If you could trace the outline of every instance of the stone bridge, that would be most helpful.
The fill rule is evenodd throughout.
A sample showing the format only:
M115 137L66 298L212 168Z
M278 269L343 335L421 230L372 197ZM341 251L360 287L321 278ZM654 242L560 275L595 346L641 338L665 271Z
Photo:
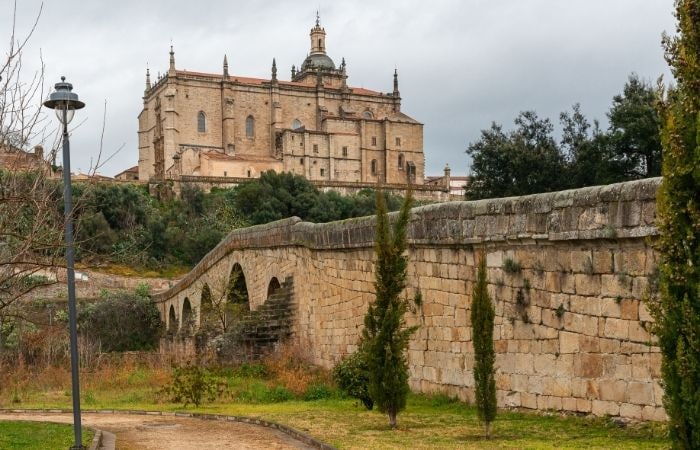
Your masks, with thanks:
M413 209L409 229L409 262L406 298L423 300L407 315L408 325L420 325L410 343L408 355L411 389L423 392L441 392L473 401L473 353L469 315L476 256L481 250L486 253L490 292L496 307L497 394L500 406L561 410L653 420L665 420L659 377L661 356L648 330L651 319L642 300L655 294L658 284L657 255L648 242L655 236L655 197L660 178L513 198L434 204ZM294 218L232 232L178 284L154 297L168 326L175 327L188 317L197 322L203 290L207 287L215 298L222 298L230 278L244 279L252 309L259 307L284 278L294 279L293 341L307 350L315 363L328 368L355 349L367 306L373 299L373 261L374 217L367 217L325 224L306 223Z

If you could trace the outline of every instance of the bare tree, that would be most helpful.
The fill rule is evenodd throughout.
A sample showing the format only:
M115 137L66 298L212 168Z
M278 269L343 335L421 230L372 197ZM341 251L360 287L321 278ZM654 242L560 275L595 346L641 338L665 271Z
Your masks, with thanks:
M242 272L235 271L231 274L219 276L214 281L214 290L206 283L201 284L200 325L200 333L206 333L211 337L228 332L233 324L243 315L250 310L248 294Z
M53 283L56 279L55 270L63 254L62 241L63 218L59 208L61 198L60 185L57 180L53 179L51 166L45 158L55 152L44 155L41 147L33 152L27 152L29 145L46 135L48 121L41 109L41 102L44 97L44 66L41 60L40 68L28 74L24 72L23 56L41 14L41 7L30 30L19 37L15 27L16 3L13 9L11 32L5 59L0 61L0 173L0 326L0 350L3 345L3 330L7 330L8 323L24 316L18 301L38 287Z

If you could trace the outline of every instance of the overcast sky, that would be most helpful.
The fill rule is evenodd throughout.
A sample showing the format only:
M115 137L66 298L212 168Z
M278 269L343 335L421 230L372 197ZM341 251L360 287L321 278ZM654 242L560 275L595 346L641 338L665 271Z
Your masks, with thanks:
M350 85L386 92L391 91L394 66L398 67L403 111L423 123L426 174L440 174L448 162L454 175L467 174L469 162L464 150L494 120L509 128L519 111L531 109L557 122L559 113L578 102L589 119L597 118L607 125L605 114L614 95L620 93L630 72L652 82L660 75L670 80L660 43L662 31L674 31L673 0L399 0L231 1L209 0L131 1L45 0L38 27L24 55L25 72L36 67L42 53L49 87L64 74L86 105L73 122L83 122L71 135L72 171L87 171L98 155L105 100L108 108L102 158L124 147L98 171L111 176L138 163L137 117L142 107L146 63L154 74L167 71L169 44L174 44L177 69L221 73L223 55L227 53L231 74L269 78L272 58L277 60L280 79L289 79L292 64L299 66L309 51L309 32L319 5L329 55L338 65L345 56ZM27 32L42 3L36 0L18 0L17 34ZM11 24L12 0L0 0L0 49L5 57Z

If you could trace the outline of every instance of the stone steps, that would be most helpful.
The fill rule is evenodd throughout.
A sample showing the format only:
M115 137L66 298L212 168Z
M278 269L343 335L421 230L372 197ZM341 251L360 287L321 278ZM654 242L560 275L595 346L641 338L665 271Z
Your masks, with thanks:
M273 349L275 345L290 336L295 305L293 298L293 286L291 276L256 310L247 313L239 319L234 330L225 336L225 343L219 351L219 357L236 361L256 360Z

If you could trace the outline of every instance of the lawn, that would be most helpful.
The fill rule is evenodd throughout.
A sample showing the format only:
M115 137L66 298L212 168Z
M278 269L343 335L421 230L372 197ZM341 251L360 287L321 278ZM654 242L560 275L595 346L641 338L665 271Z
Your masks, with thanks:
M555 448L584 449L669 448L665 425L656 423L621 425L609 419L566 416L556 413L547 414L530 412L500 411L494 426L494 439L484 440L474 407L444 396L409 395L406 410L399 415L399 429L389 430L385 415L375 411L368 411L357 401L342 396L328 381L326 373L287 373L253 369L221 370L217 374L221 394L218 399L196 408L170 402L160 389L170 381L170 369L126 364L119 367L108 366L82 375L82 406L87 409L127 409L203 412L262 418L289 425L342 449L393 449L404 448L427 449L490 449L544 449ZM70 408L70 389L68 372L61 369L53 369L48 373L34 374L27 382L0 393L0 408Z
M73 430L72 425L34 422L14 421L0 421L0 449L7 450L19 449L28 450L65 449L70 448L73 444ZM82 437L84 446L88 447L93 439L94 431L84 428Z

